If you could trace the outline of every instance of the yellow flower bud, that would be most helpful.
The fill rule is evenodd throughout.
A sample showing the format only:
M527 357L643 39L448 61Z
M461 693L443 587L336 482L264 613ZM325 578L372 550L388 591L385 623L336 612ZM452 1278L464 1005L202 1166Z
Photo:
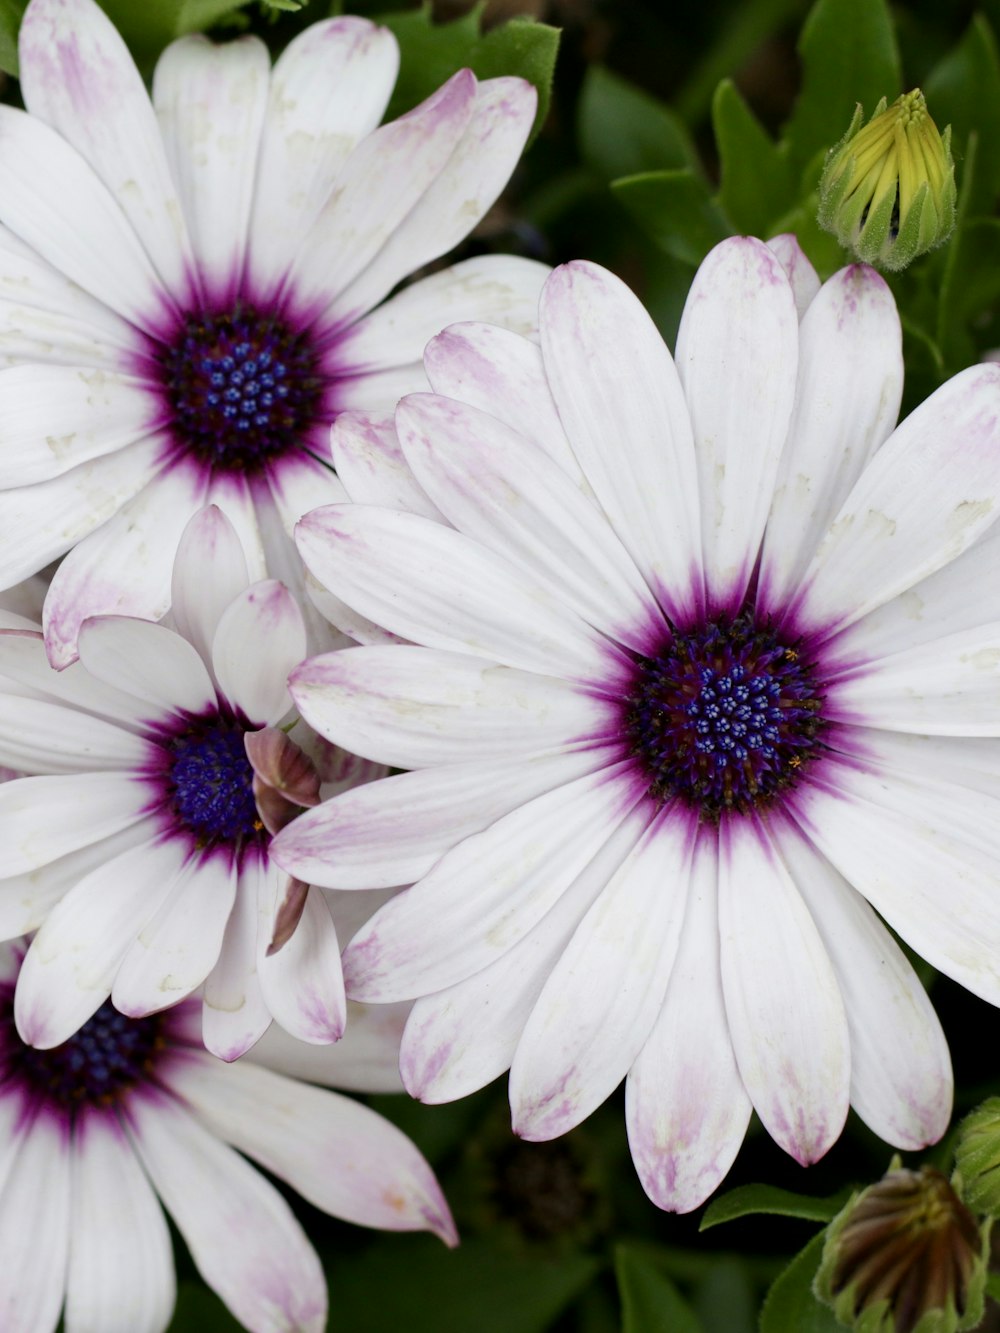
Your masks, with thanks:
M867 124L862 125L863 113L860 104L845 137L829 154L820 183L818 221L861 261L892 270L903 269L917 256L943 243L954 228L956 196L949 126L942 136L928 113L924 96L918 89L901 96L888 109L884 98Z

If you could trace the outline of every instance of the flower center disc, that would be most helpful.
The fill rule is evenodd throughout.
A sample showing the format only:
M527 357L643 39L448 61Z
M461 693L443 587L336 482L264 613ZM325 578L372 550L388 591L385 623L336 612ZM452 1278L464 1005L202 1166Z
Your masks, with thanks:
M746 811L763 804L796 780L804 763L815 756L823 727L822 694L813 663L802 657L796 644L781 641L768 626L757 626L748 614L707 624L702 631L676 635L659 655L639 661L636 681L625 701L624 727L631 751L650 777L649 795L663 802L678 797L710 819L716 820L724 810Z
M161 1032L162 1022L159 1014L137 1020L120 1014L108 1000L66 1043L47 1050L37 1050L22 1043L14 1030L13 1009L13 987L3 1005L8 1035L9 1049L6 1061L8 1075L19 1076L37 1094L60 1109L71 1109L84 1105L108 1105L135 1085L148 1080L163 1043Z
M222 842L241 846L246 840L260 837L262 828L252 788L253 772L246 754L243 728L237 721L217 716L195 721L168 741L167 748L172 755L167 774L168 799L178 820L195 838L200 847L210 848Z
M317 354L306 334L293 331L281 321L247 306L222 314L192 314L185 320L172 346L160 355L165 392L174 415L174 429L182 451L213 469L244 473L260 471L267 463L298 444L320 413L323 385Z

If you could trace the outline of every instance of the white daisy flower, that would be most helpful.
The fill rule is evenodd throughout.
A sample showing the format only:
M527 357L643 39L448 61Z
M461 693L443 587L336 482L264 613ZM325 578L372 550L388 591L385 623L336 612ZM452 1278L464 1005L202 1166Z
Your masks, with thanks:
M269 857L271 833L320 796L386 771L333 750L296 719L286 687L287 672L306 655L306 634L298 604L285 587L273 579L251 584L237 533L220 510L210 506L192 519L182 537L174 568L171 625L117 616L87 619L80 632L80 660L60 673L48 665L40 631L8 611L0 638L0 763L27 775L0 787L0 938L9 939L39 928L19 974L16 1011L21 1038L41 1048L62 1044L111 996L120 1011L136 1018L175 1004L204 983L204 1039L211 1052L233 1060L257 1040L273 1018L300 1040L318 1043L338 1041L347 1020L338 939L326 895L288 877Z
M52 1333L64 1308L65 1333L161 1333L168 1325L176 1299L170 1238L161 1203L180 1231L203 1278L245 1327L257 1333L326 1329L327 1291L319 1260L285 1199L240 1154L251 1157L322 1210L351 1222L391 1230L431 1230L451 1246L457 1239L450 1213L431 1169L407 1137L372 1110L339 1094L298 1082L247 1060L227 1066L200 1048L198 1006L189 1001L153 1017L127 1018L106 1002L67 1043L41 1052L22 1043L13 1021L14 989L25 946L17 942L0 946L0 1252L0 1324L7 1333Z
M31 0L20 33L21 87L28 113L0 106L0 364L0 437L0 571L13 584L71 550L53 580L44 620L50 658L61 667L74 659L79 625L89 615L115 612L157 619L167 609L173 552L186 522L204 503L218 503L239 528L255 577L298 578L290 531L300 515L317 504L344 498L328 464L328 424L344 407L391 409L401 393L427 385L419 362L426 339L454 319L481 318L532 330L545 266L505 255L470 260L420 281L370 313L400 280L460 242L497 197L519 156L535 114L536 91L517 77L478 81L464 69L414 111L377 129L396 79L399 51L391 33L355 16L321 21L296 37L271 71L266 46L251 36L220 46L194 35L168 46L156 67L152 104L123 42L94 0Z
M417 997L400 1057L406 1087L431 1103L465 1095L509 1068L514 1129L528 1139L550 1139L579 1123L625 1078L632 1153L647 1193L664 1209L695 1208L727 1173L753 1108L776 1141L804 1164L818 1159L840 1134L849 1105L885 1140L911 1150L937 1139L948 1123L952 1085L947 1045L922 985L880 917L933 965L992 1003L1000 1003L1000 604L1000 367L976 366L946 384L895 429L903 374L899 318L885 282L864 266L841 270L815 296L758 241L738 237L716 247L695 276L672 358L639 302L614 276L589 263L568 263L548 279L540 307L541 346L482 324L449 329L429 346L426 363L437 394L406 397L395 415L403 458L425 494L424 514L363 504L323 507L300 524L300 549L314 576L358 615L401 638L315 658L293 671L290 689L304 717L324 736L374 760L411 769L310 810L278 836L273 855L293 874L340 889L416 882L378 911L344 953L349 995L372 1002ZM344 419L338 449L358 480L373 422ZM366 474L400 486L400 458Z

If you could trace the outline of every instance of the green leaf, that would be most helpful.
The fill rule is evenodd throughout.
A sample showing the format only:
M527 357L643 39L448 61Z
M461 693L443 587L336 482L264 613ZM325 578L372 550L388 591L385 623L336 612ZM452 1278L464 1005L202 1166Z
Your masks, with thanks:
M713 126L721 162L721 183L718 199L737 231L759 236L770 235L769 224L786 212L795 201L796 191L786 153L770 139L732 82L727 79L718 85L712 106Z
M976 185L971 204L972 213L989 212L1000 191L1000 58L992 28L982 16L976 16L956 48L937 65L928 77L923 89L931 113L940 130L951 123L953 134L953 147L960 184L970 134L978 135Z
M367 1249L331 1266L329 1278L333 1327L356 1333L383 1333L387 1330L404 1330L408 1333L530 1333L545 1333L551 1324L597 1275L601 1260L576 1253L556 1259L529 1252L512 1253L481 1236L466 1240L452 1252L429 1236L395 1235L377 1238Z
M672 1281L649 1260L648 1251L640 1252L626 1244L618 1244L614 1252L615 1270L622 1307L622 1333L703 1333L700 1323L688 1304L681 1297Z
M231 1315L218 1296L209 1289L194 1282L182 1282L178 1284L177 1302L173 1318L169 1326L168 1333L202 1333L210 1329L214 1333L239 1333L243 1326Z
M379 15L376 21L391 29L400 44L400 73L385 117L390 120L407 111L429 96L459 69L469 67L482 79L505 75L519 76L534 84L538 92L538 108L532 138L547 116L560 30L520 16L481 35L480 24L482 1L466 14L447 24L433 24L430 8Z
M751 1184L736 1188L714 1199L707 1207L698 1230L703 1231L716 1225L749 1215L770 1214L828 1223L844 1205L852 1192L849 1187L832 1196L821 1198L806 1196L764 1184Z
M645 173L613 182L611 187L616 197L647 233L665 250L676 258L697 266L714 245L733 232L719 206L711 199L707 184L701 176L688 169Z
M0 0L0 70L16 77L19 71L18 61L17 40L20 25L28 0Z
M799 47L803 63L802 90L786 131L793 162L802 169L824 150L832 147L845 135L858 102L869 116L882 96L892 102L901 90L900 60L886 0L817 0L802 30Z
M610 71L596 65L589 68L585 77L578 107L577 131L581 154L586 164L605 181L658 169L699 168L698 157L689 133L677 116L659 101Z
M841 1327L831 1311L813 1295L812 1286L822 1255L825 1232L820 1232L792 1261L771 1286L762 1308L759 1333L827 1333L842 1333Z

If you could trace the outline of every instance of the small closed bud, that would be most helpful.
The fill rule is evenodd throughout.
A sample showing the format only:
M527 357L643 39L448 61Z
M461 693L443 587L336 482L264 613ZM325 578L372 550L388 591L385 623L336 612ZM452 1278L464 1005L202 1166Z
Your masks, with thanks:
M956 1165L963 1181L963 1195L969 1205L979 1213L993 1217L1000 1216L1000 1098L995 1097L989 1099L963 1120L959 1128L955 1151Z
M983 1316L990 1220L980 1226L946 1177L927 1165L916 1171L901 1168L897 1158L883 1179L853 1197L829 1227L815 1287L818 1296L832 1306L838 1321L860 1333L955 1333L975 1327Z
M942 137L928 112L920 89L902 95L888 109L884 98L867 124L862 125L863 113L860 104L845 137L830 151L820 183L818 221L861 261L891 270L902 270L917 256L943 243L954 229L956 206L956 192L949 126Z

